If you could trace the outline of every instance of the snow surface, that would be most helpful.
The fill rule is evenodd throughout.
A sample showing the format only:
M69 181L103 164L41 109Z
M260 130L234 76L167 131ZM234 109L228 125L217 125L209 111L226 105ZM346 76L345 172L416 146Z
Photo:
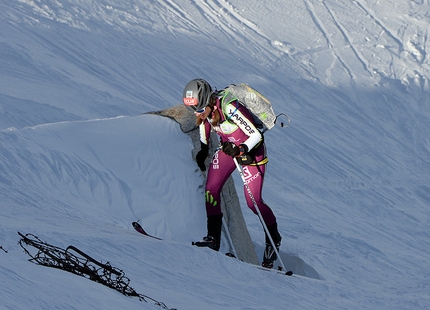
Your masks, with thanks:
M136 291L178 309L430 309L430 219L430 149L429 42L430 6L429 0L317 0L204 0L189 1L169 0L79 0L0 0L0 232L0 308L5 309L160 309L156 305L125 296L102 285L63 271L31 264L19 244L18 232L36 234L42 241L64 248L71 244L100 261L108 262L124 271ZM191 78L203 77L219 89L233 82L247 82L271 99L276 112L286 112L292 119L289 129L275 128L266 134L270 160L263 195L276 214L283 239L281 252L285 265L298 276L289 277L267 272L212 251L189 245L205 235L204 180L191 156L192 142L171 119L141 113L161 110L181 103L182 89ZM246 208L239 174L233 175L251 237L261 260L264 237L258 218ZM138 219L148 232L165 240L159 241L135 233L130 224Z

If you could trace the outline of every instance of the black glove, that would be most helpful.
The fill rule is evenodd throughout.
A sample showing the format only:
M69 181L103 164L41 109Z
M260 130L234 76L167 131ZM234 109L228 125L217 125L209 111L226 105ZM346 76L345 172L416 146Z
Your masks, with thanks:
M236 157L245 153L248 151L248 147L244 144L240 144L239 146L236 146L234 143L227 141L223 143L222 147L222 151L226 154L232 157Z
M201 150L197 153L196 158L197 164L201 171L206 171L205 160L207 158L208 154L208 145L201 142Z

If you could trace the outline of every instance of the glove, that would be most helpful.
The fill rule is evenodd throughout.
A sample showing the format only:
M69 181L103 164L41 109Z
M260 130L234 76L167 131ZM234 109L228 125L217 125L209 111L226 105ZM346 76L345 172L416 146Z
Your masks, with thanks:
M244 144L240 144L239 146L236 146L234 143L227 141L223 143L222 148L223 152L228 155L234 158L247 152L248 151L248 147Z
M201 150L197 153L196 158L197 164L201 171L206 171L205 160L207 158L208 154L208 145L205 144L201 142Z

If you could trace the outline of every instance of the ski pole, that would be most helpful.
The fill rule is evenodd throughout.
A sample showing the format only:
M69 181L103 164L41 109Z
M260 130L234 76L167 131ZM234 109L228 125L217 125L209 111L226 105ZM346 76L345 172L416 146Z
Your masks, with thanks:
M257 213L265 231L278 258L284 271L286 270L286 269L277 249L273 240L273 239L268 230L266 223L265 223L261 213L253 195L247 182L245 178L242 170L236 158L233 159L236 165L238 171L240 175L248 193L257 211Z
M226 236L227 234L228 241L230 245L231 250L236 258L238 258L237 253L234 246L230 233L228 227L228 225L224 217L223 216L222 220L225 231Z

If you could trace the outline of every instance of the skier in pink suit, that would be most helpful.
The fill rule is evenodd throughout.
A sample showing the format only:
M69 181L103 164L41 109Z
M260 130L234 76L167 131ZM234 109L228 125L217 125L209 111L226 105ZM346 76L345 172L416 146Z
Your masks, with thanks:
M210 242L210 248L218 251L220 247L222 223L221 200L220 196L223 186L236 167L234 157L242 166L244 176L270 234L278 250L281 242L281 237L278 231L276 218L270 207L262 200L262 190L267 161L266 150L263 134L256 128L252 114L239 102L222 91L213 91L209 83L202 79L194 79L188 83L184 90L183 101L186 106L193 110L196 116L196 121L199 126L201 147L196 157L197 164L202 171L206 171L205 160L208 155L211 129L215 131L219 137L221 146L213 156L207 174L207 180L205 190L205 195L207 219L207 236L202 239ZM277 256L266 233L266 246L262 266L272 268ZM257 211L252 200L245 187L245 195L248 207L257 215Z

